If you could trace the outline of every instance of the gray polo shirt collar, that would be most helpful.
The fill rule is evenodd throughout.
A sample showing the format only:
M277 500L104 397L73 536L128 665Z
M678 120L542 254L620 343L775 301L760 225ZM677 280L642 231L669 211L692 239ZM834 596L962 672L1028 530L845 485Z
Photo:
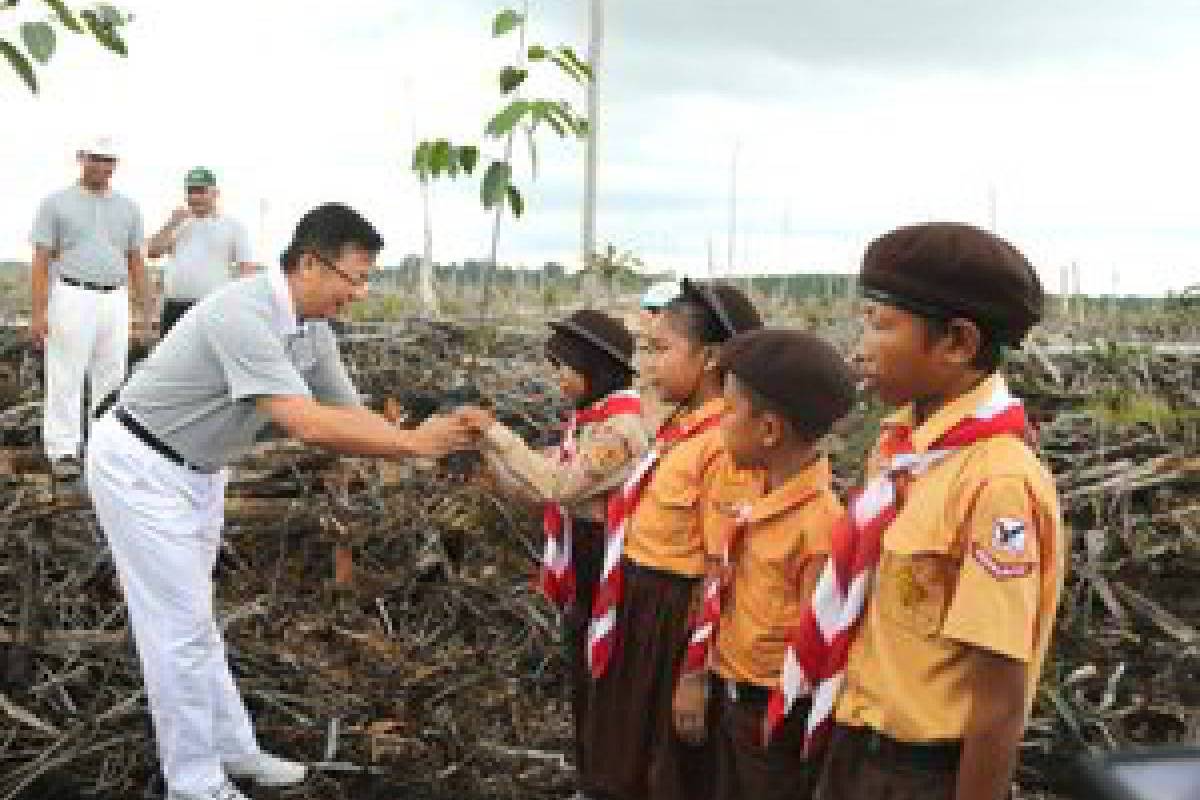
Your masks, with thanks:
M270 289L273 308L272 322L277 332L284 337L294 336L301 332L294 302L287 279L280 267L272 265L267 270L267 278Z

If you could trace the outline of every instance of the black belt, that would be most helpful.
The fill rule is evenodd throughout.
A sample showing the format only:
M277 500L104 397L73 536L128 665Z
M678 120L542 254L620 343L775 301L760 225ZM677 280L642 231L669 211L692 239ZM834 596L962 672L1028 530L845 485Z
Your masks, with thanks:
M842 727L849 740L858 743L869 756L879 760L930 771L953 772L957 770L961 752L961 743L957 741L928 743L911 743L898 741L867 727Z
M74 287L103 292L109 292L123 287L121 285L107 285L99 284L87 281L81 281L65 276L59 276L59 280L63 283Z
M157 437L136 420L125 408L117 406L113 412L116 419L133 435L153 450L177 465L198 472L207 472L188 462L172 448Z
M727 679L720 676L713 675L713 689L722 693L731 702L765 706L768 702L771 694L771 689L757 684Z

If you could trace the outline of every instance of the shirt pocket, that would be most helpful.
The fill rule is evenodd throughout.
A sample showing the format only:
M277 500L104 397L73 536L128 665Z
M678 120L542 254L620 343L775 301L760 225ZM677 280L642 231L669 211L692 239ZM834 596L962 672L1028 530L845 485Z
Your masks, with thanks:
M684 473L661 472L656 475L647 488L648 499L653 503L656 513L655 527L659 527L665 537L680 544L689 539L693 530L698 528L700 509L700 487Z
M951 594L958 558L954 551L955 536L935 507L910 505L902 511L884 534L876 588L880 615L891 625L919 636L930 637L937 635L940 630Z

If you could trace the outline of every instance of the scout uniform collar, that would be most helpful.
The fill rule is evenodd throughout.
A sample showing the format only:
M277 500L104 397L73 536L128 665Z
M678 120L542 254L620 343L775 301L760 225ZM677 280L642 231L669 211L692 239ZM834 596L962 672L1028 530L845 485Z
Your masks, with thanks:
M266 271L272 306L272 322L275 329L282 337L292 336L299 332L299 321L288 281L279 266L269 266Z
M805 504L830 486L831 478L831 468L827 457L821 456L777 488L751 503L747 522L752 525L761 522Z
M934 413L921 425L912 430L911 437L914 452L920 454L925 452L948 431L964 419L979 411L991 398L1008 394L1006 381L1000 373L992 373L973 389L952 400ZM914 423L914 407L909 404L884 419L880 425L885 428L912 428Z
M723 397L716 397L689 411L677 417L673 415L662 425L659 431L659 438L665 438L671 431L685 431L703 423L709 418L721 415L725 410L725 402Z

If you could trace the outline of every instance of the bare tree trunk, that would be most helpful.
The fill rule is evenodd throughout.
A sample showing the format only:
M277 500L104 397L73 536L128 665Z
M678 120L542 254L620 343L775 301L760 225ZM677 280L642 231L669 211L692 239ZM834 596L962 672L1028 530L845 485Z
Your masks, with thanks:
M595 296L598 292L598 277L588 270L595 253L596 177L598 139L598 89L604 27L603 0L590 0L588 63L593 73L587 87L588 129L585 162L585 181L581 265L585 272L583 276L583 292L585 296Z
M430 188L427 180L421 180L421 187L424 231L423 240L424 245L419 280L419 295L423 313L430 318L436 318L440 316L440 311L437 295L434 289L433 280L433 239L430 200Z

